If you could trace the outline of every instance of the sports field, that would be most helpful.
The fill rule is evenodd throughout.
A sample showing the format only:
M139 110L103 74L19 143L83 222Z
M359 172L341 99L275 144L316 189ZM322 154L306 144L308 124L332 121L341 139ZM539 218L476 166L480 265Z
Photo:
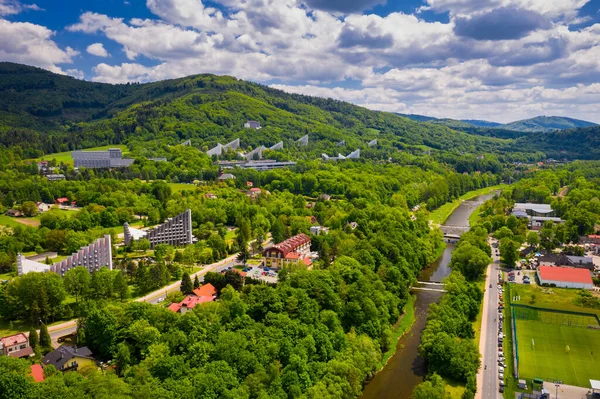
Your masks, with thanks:
M528 379L539 378L546 380L560 380L565 384L590 388L589 379L600 379L600 330L588 328L589 325L598 325L596 318L591 316L570 315L552 312L534 312L528 311L516 315L516 330L519 358L519 377Z

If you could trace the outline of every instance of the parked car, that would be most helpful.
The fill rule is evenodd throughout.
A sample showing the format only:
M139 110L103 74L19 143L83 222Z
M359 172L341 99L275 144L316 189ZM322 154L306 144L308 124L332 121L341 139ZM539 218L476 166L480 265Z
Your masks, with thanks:
M499 389L499 393L503 393L504 391L504 386L502 385L500 385Z
M158 303L162 303L165 299L166 298L162 297L158 299L157 302Z
M503 373L499 373L499 378L500 380L504 380L504 374Z

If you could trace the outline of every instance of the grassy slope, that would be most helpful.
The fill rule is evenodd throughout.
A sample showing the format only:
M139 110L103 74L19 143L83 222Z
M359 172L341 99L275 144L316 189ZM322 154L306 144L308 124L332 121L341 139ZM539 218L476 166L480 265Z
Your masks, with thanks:
M400 321L392 337L392 342L394 343L390 349L384 354L382 360L377 366L378 370L382 369L390 358L393 356L397 349L397 343L400 338L407 332L414 323L416 318L415 315L415 309L414 305L415 297L411 295L408 300L404 308L404 313L401 317Z
M575 302L578 295L578 290L563 288L546 288L535 285L515 285L511 288L512 296L520 296L520 301L513 302L536 307L543 308L570 311L588 313L594 313L600 316L600 309L594 309L580 306ZM531 296L535 294L535 302L531 304Z

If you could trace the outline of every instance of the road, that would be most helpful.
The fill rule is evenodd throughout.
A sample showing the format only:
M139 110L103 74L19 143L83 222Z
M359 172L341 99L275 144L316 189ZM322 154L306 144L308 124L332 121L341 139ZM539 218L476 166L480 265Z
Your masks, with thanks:
M75 319L48 327L48 329L54 345L59 346L57 341L59 337L70 334L76 331L77 325L77 320ZM205 274L212 271L219 272L235 264L237 255L236 254L212 264L206 266L200 271L189 276L193 280L197 274L199 278L202 282ZM161 298L165 298L168 292L179 289L181 281L177 281L169 285L158 290L152 292L142 297L133 299L138 302L147 302L155 305Z
M482 366L477 375L477 383L478 389L476 395L476 399L488 399L503 398L499 392L498 363L498 320L499 314L498 309L498 274L500 270L499 261L499 257L496 253L496 248L492 248L492 264L488 268L486 276L486 281L483 305L483 312L479 347L481 355Z

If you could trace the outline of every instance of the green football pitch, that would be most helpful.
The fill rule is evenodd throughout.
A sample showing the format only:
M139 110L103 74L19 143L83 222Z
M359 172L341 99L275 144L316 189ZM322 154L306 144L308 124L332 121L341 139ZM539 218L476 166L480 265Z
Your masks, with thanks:
M600 380L600 330L591 329L584 326L573 326L543 323L538 320L521 320L517 318L516 325L519 359L519 378L541 378L547 381L560 380L565 384L590 388L590 379Z

